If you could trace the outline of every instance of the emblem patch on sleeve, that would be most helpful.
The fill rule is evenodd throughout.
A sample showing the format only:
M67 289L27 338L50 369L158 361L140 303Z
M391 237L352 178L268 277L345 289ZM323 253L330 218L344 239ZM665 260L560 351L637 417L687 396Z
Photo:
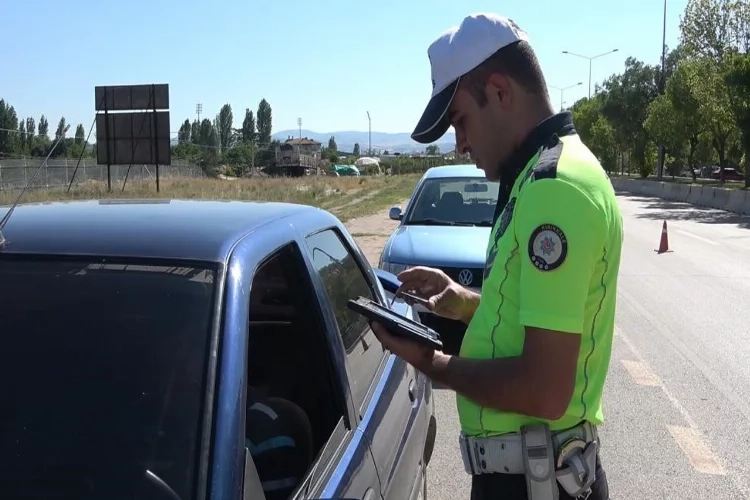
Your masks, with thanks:
M529 256L531 261L536 268L542 271L552 271L560 267L566 259L568 248L567 238L562 230L557 226L550 224L544 224L537 227L532 233L529 240L528 247Z

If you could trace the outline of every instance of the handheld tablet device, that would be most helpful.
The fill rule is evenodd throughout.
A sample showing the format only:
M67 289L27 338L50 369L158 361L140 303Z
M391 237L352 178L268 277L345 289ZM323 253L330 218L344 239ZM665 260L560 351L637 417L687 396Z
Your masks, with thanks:
M348 308L364 316L370 320L379 322L385 327L394 335L406 337L429 347L440 350L443 350L443 344L438 333L425 325L402 316L365 297L359 297L357 300L351 299L347 302Z

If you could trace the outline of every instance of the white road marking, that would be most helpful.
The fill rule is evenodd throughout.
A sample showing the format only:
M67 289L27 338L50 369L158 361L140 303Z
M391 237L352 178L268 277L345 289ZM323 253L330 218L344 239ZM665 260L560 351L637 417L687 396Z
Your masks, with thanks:
M713 245L719 245L719 243L703 237L694 234L683 230L675 230L676 232L681 234L704 242Z
M726 471L721 464L719 458L714 454L706 443L694 420L687 411L660 379L654 375L660 388L672 404L683 417L688 427L667 426L670 432L695 469L700 472L721 475L726 475ZM619 336L642 365L646 365L641 355L626 335L616 327Z
M705 474L720 475L726 475L726 471L719 461L718 457L710 450L700 432L693 428L689 427L668 425L667 428L690 462L693 467L698 471Z
M657 375L642 361L622 360L621 362L637 384L645 386L660 387L662 384Z

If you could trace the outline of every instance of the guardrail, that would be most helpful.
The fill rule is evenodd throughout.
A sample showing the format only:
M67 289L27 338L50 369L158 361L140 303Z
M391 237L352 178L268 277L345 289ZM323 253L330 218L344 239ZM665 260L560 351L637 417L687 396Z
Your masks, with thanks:
M750 215L750 192L745 190L710 187L700 185L653 181L647 180L612 177L612 183L616 190L628 192L633 194L660 198L672 201L683 202L698 206L723 210L741 214Z

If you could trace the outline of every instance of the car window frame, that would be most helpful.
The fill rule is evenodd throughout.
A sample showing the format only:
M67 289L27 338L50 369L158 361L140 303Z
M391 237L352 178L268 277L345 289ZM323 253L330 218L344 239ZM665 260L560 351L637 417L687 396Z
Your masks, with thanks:
M248 313L248 321L250 317L250 296L255 276L260 268L289 247L296 258L299 272L306 276L306 285L313 294L314 313L316 320L324 330L322 333L325 339L327 351L334 365L331 371L331 376L336 378L332 382L336 384L334 397L343 399L342 415L334 427L332 432L319 452L291 498L296 499L307 498L307 494L310 489L319 487L323 484L330 472L331 459L336 455L338 451L346 449L356 429L356 425L352 425L354 421L354 417L349 386L348 371L341 372L336 369L335 354L334 350L343 346L331 341L339 338L338 332L331 332L322 310L322 305L315 285L313 273L317 274L314 267L310 267L306 250L303 246L306 242L295 235L295 238L281 244L258 260L253 270L247 297ZM247 377L245 383L243 401L246 401ZM250 329L248 324L247 335L249 341ZM246 416L243 416L243 432L245 423ZM246 459L253 460L248 452ZM347 359L344 354L342 363Z
M330 224L324 227L320 227L303 235L307 251L305 256L308 260L311 268L320 284L321 289L325 294L325 284L313 261L312 250L309 245L309 238L326 231L332 231L348 253L353 259L368 288L371 292L375 301L381 305L385 305L385 295L382 285L372 270L365 267L363 263L365 257L361 250L351 238L347 230L336 224ZM355 373L349 362L353 349L345 349L337 318L333 310L333 305L326 295L326 301L332 317L335 336L339 338L340 345L345 355L345 365L347 369L348 380L351 400L359 422L361 421L371 402L378 381L381 377L391 353L381 346L381 356L368 382L367 387L362 394L362 402L357 402L354 398ZM365 335L361 335L352 344L352 348L363 342Z

